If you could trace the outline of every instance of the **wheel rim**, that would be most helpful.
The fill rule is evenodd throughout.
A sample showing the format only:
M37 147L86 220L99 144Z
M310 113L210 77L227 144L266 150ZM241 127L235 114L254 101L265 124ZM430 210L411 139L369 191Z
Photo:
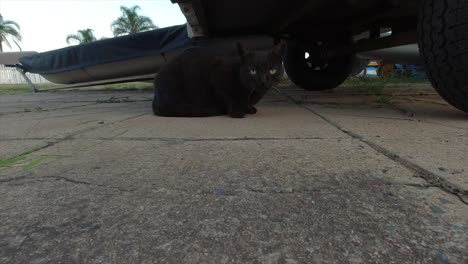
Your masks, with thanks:
M327 52L327 48L328 46L326 42L320 41L316 41L307 48L301 46L302 52L303 63L302 63L304 67L308 68L314 71L322 71L327 69L329 65L329 60Z

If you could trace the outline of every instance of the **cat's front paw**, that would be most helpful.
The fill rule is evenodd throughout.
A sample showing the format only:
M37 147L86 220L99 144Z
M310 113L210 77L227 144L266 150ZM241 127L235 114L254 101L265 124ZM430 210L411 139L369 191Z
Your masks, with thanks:
M233 112L229 114L230 117L235 118L241 118L245 117L245 114L241 112Z
M248 106L245 112L248 114L253 114L257 113L257 111L256 107L252 106Z

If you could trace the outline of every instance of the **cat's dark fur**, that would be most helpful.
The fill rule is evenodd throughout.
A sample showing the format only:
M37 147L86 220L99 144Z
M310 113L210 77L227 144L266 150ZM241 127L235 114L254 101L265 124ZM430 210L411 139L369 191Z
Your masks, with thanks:
M237 45L238 55L234 56L216 56L212 50L205 48L193 48L187 50L166 65L155 78L155 90L153 102L153 111L155 115L181 117L200 117L222 115L227 115L237 118L243 117L247 114L253 114L257 112L255 106L270 88L280 82L284 72L282 65L282 58L284 50L284 44L280 43L267 52L252 52L245 49L239 42Z

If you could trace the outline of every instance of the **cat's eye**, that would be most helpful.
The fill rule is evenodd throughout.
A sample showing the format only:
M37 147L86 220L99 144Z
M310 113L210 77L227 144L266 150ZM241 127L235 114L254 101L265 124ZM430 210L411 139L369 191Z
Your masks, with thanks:
M272 75L273 75L277 72L276 69L270 69L269 73Z
M250 69L249 73L252 75L256 75L256 73L257 73L255 69Z

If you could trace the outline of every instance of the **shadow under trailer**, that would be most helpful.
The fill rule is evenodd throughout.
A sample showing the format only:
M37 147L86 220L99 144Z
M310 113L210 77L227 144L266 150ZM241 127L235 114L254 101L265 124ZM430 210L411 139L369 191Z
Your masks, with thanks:
M318 90L333 89L342 83L350 75L356 57L380 59L397 63L419 63L425 65L427 75L436 91L450 104L464 112L468 112L468 1L462 0L289 0L170 0L179 6L187 20L189 36L193 39L206 40L234 38L241 39L250 39L253 47L259 36L266 36L275 41L285 40L287 44L284 65L289 78L297 85L308 90Z

